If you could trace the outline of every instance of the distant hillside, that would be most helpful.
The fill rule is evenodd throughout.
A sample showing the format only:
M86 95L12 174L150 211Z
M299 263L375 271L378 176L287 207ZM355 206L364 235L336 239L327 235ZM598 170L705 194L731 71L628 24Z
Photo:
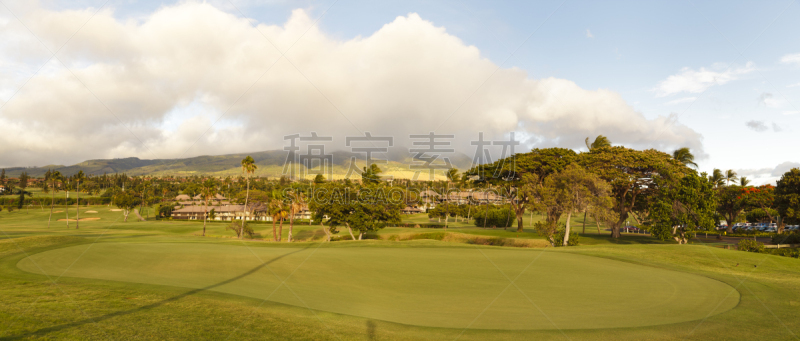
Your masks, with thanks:
M134 157L118 159L108 159L88 160L72 166L54 165L27 168L23 167L6 168L7 176L16 177L22 172L27 172L30 176L42 177L48 169L54 169L66 175L72 175L81 170L87 174L96 175L122 173L134 176L143 175L175 175L179 176L196 175L232 176L241 174L240 161L248 155L252 156L259 168L255 175L261 176L280 177L287 152L280 150L210 156L201 156L179 159L161 159L145 160ZM386 175L391 175L397 178L412 178L414 173L408 166L415 161L406 153L394 151L387 154L391 161L381 167ZM356 163L363 166L363 154L339 151L331 153L333 157L333 178L342 178L347 174L350 158L354 156L362 162ZM471 158L463 154L452 154L447 156L455 167L463 171L470 167ZM442 174L436 178L443 178ZM423 173L420 178L427 175Z

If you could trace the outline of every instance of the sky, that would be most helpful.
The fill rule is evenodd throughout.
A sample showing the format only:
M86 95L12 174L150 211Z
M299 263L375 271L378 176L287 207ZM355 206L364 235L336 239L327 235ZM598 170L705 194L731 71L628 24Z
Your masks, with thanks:
M97 158L172 158L278 149L287 145L284 135L316 133L334 138L328 148L346 150L346 136L393 136L398 146L411 145L410 134L451 134L454 149L472 156L479 131L492 141L507 139L512 131L522 145L516 150L556 146L585 151L584 138L605 135L615 144L641 149L654 148L667 152L682 147L692 148L701 171L734 169L757 184L774 183L782 173L800 165L800 20L800 1L703 2L579 1L527 2L429 1L195 1L161 2L124 0L34 1L0 0L0 167L69 164Z

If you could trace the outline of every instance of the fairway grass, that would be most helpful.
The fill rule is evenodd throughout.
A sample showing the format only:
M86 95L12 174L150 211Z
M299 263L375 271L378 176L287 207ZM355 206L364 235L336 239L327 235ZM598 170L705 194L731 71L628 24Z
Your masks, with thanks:
M295 226L295 234L307 242L285 243L234 240L221 222L208 224L207 238L199 236L203 223L171 221L123 222L122 214L104 206L81 207L81 214L94 209L102 220L82 222L76 231L74 223L54 222L47 228L48 210L0 212L0 340L147 340L294 339L317 340L540 340L796 340L800 332L800 259L722 249L710 246L661 243L645 235L625 235L618 241L596 233L581 235L582 246L541 249L497 247L432 240L388 241L392 234L432 233L431 229L387 228L378 234L383 240L320 242L319 226ZM461 227L448 232L505 238L538 239L534 233ZM271 224L254 224L257 234L271 234Z
M275 248L205 244L99 243L64 248L41 253L22 260L17 266L26 271L54 276L66 276L184 287L222 292L319 310L411 325L451 328L499 329L572 329L633 327L691 321L729 310L739 302L739 295L731 286L705 277L594 257L543 250L416 248ZM511 288L507 278L516 279ZM530 309L533 304L543 312Z

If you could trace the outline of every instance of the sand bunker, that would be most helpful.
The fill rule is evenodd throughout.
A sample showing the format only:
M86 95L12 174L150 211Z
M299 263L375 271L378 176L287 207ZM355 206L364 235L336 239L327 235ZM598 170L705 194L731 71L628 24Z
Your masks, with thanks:
M89 210L91 211L86 211L83 213L91 213L89 214L95 213L99 213L96 211Z
M80 218L79 221L90 221L99 220L102 218L98 218L94 217L92 218ZM68 221L73 222L77 221L74 219L69 219ZM60 219L57 221L67 221L67 219Z
M120 212L124 210L120 209L112 209L109 211L116 212Z
M62 213L65 211L54 211L51 213Z

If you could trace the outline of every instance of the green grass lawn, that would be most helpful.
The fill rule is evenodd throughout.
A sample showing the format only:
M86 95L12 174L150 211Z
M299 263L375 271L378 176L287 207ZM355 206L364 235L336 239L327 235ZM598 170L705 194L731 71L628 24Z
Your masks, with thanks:
M604 232L581 235L582 246L563 248L505 248L426 240L401 241L373 240L321 243L320 226L296 225L297 244L235 240L222 222L207 224L207 237L200 236L203 223L168 221L122 222L122 214L104 206L81 207L81 216L101 219L81 222L79 229L54 220L47 228L48 210L0 212L0 340L33 339L272 339L391 340L446 339L480 340L559 339L640 340L686 339L711 340L794 339L800 332L800 263L797 259L727 250L703 245L678 245L658 242L645 235L624 235L621 241L611 241ZM448 232L508 238L537 239L536 233L465 226L448 228ZM393 234L430 233L433 229L387 228L378 235L382 238ZM271 224L254 224L262 236L272 232Z

